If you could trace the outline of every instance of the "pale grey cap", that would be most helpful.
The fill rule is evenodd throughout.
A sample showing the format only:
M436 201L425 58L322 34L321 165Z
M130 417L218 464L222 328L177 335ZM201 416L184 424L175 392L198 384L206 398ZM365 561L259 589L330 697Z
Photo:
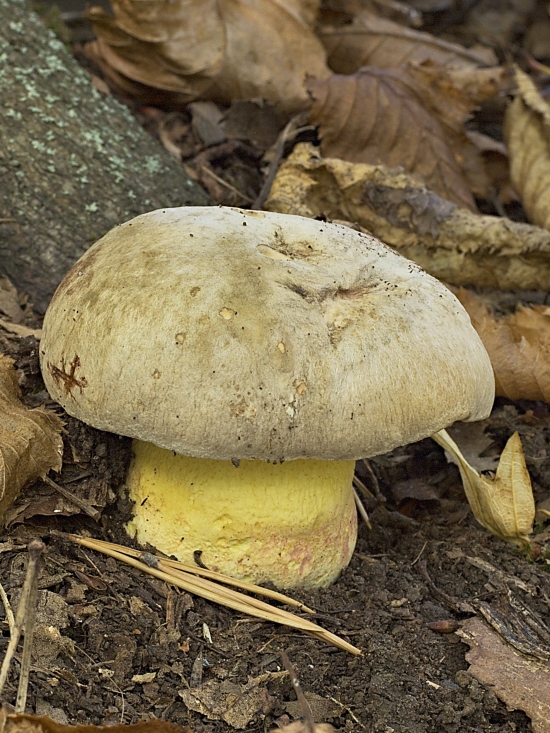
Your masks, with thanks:
M42 370L49 393L72 415L94 427L144 440L185 455L223 459L353 459L375 455L428 436L458 420L476 420L488 416L494 399L494 376L488 356L463 307L444 285L374 238L346 227L296 216L219 207L190 207L152 211L115 228L89 249L62 281L46 314L41 345Z

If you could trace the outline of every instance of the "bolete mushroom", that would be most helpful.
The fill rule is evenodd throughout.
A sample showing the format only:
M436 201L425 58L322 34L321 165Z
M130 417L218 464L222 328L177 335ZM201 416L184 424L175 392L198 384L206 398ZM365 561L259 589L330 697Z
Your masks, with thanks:
M42 371L49 392L70 414L95 427L134 438L134 457L127 482L136 513L128 528L140 541L189 563L199 556L206 567L256 582L271 582L280 588L326 586L349 562L356 540L356 515L351 484L355 459L376 455L425 437L458 420L478 420L490 413L495 384L489 358L464 309L444 285L375 239L346 227L294 216L218 207L191 207L153 211L116 227L87 251L62 281L46 313L41 344Z

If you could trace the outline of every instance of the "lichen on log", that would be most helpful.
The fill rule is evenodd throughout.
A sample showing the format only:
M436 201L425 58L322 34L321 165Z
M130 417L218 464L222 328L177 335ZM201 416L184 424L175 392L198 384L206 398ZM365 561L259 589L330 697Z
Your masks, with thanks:
M92 243L117 224L150 210L172 206L208 204L207 195L189 179L184 170L160 145L141 128L128 109L111 97L102 96L68 50L27 6L24 0L0 0L0 84L2 91L0 102L0 275L7 275L18 288L27 292L38 310L44 310L56 286L73 263Z

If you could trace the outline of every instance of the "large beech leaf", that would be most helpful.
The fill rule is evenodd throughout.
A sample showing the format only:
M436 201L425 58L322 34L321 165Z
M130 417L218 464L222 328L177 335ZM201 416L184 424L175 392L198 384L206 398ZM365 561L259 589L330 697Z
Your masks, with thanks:
M97 6L88 13L98 39L88 46L89 53L101 66L108 77L125 91L141 100L155 103L160 100L179 105L201 98L227 103L240 99L262 98L285 112L303 109L310 105L303 82L308 73L324 79L329 73L325 60L325 51L312 29L318 0L173 0L112 0L114 18Z
M519 69L516 69L517 95L507 111L505 123L505 138L507 143L510 162L510 177L530 220L537 225L550 229L550 106L541 96L530 77Z
M463 154L462 145L468 145L462 127L477 99L469 102L464 93L453 84L452 78L442 68L383 69L367 67L354 75L334 75L326 80L309 80L308 87L314 101L310 120L319 126L322 155L358 163L381 164L391 167L401 166L422 179L427 186L445 198L471 210L475 210L474 200L457 159ZM433 89L436 80L440 88Z
M328 26L321 27L319 34L327 50L329 66L337 73L352 74L363 66L375 66L385 68L394 68L410 62L420 62L431 60L440 64L473 67L497 64L493 50L487 49L467 49L457 44L448 42L433 35L406 27L365 10L357 15L351 23L340 27Z
M0 354L0 521L22 488L40 477L45 476L50 469L60 470L62 462L63 443L61 435L62 423L58 416L43 409L29 409L22 404L19 398L19 387L12 359Z

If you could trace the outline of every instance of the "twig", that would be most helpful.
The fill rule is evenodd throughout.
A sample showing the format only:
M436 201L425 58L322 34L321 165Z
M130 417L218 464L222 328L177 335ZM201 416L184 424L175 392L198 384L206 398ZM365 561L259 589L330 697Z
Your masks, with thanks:
M244 201L248 203L252 203L252 199L247 195L240 191L235 187L216 174L213 170L206 165L201 165L200 171L208 174L221 185L239 196Z
M24 639L19 681L15 709L17 713L25 713L31 660L31 653L34 634L38 593L38 577L41 557L45 547L43 542L39 540L32 540L28 547L29 557L26 580L29 578L24 619Z
M0 598L3 604L10 632L10 636L14 633L15 621L13 611L10 603L6 593L2 585L0 583Z
M420 551L416 557L411 564L411 568L412 567L417 564L421 557L424 552L425 548L427 547L428 541L426 540L423 545Z
M250 208L253 210L261 210L269 195L274 180L284 153L285 143L302 131L314 128L309 126L305 127L298 127L305 119L304 113L300 113L289 121L279 135L276 142L274 156L269 166L267 176L257 197Z
M315 733L315 724L311 709L305 697L295 670L286 652L284 650L280 652L281 659L285 668L289 674L292 685L295 691L299 703L302 710L302 715L307 733Z
M357 509L359 513L366 525L369 530L372 530L372 526L367 512L354 486L352 488L355 502Z
M101 513L84 500L57 483L47 476L44 476L43 481L53 488L65 498L74 504L95 521L99 521L101 517Z
M386 498L380 489L378 480L374 472L370 463L367 459L362 459L362 464L369 476L371 482L375 497L378 503L382 505L386 505Z
M1 696L6 682L12 660L16 650L23 628L25 626L25 642L21 667L21 672L16 707L16 712L23 712L26 700L30 665L30 653L36 608L37 586L40 558L45 546L42 541L35 539L30 542L27 548L29 556L26 574L14 622L14 626L0 671L0 696ZM23 709L19 709L22 703Z

